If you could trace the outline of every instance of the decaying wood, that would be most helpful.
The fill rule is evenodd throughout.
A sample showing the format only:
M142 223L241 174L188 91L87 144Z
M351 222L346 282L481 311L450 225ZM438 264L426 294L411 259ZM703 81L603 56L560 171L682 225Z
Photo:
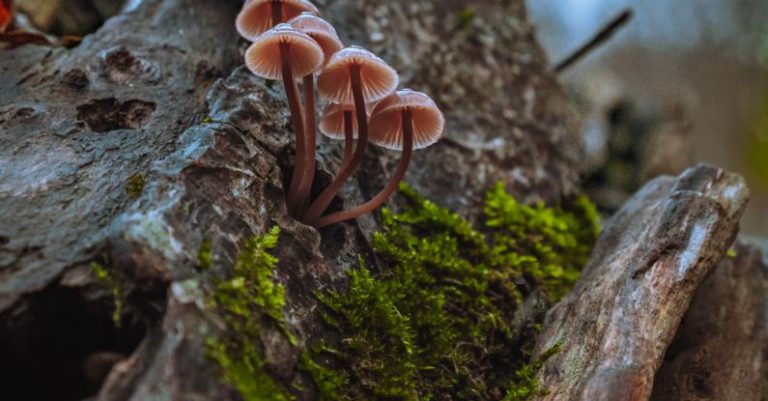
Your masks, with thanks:
M592 259L572 292L548 313L537 348L542 351L560 343L563 348L546 363L542 377L542 386L550 392L540 400L629 401L646 400L650 397L656 371L663 361L664 352L672 341L680 321L700 284L718 263L738 233L738 220L746 205L748 191L742 178L710 166L699 166L688 170L676 179L665 177L651 181L610 220L596 246Z

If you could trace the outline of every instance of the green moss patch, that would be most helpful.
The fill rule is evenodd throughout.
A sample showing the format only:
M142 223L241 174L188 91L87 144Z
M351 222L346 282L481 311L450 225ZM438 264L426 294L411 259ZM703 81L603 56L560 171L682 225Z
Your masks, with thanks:
M96 276L97 280L111 291L113 297L114 307L112 315L112 319L115 327L120 328L122 324L122 316L127 294L113 274L101 264L97 262L92 262L90 266L92 273Z
M429 201L405 186L400 189L411 205L401 213L382 211L383 231L374 235L373 244L382 270L373 272L362 264L348 272L349 284L344 291L318 293L332 340L316 342L303 351L302 370L313 380L317 399L331 401L386 400L470 400L525 401L545 392L535 379L545 360L559 349L556 345L537 360L530 358L543 314L520 314L524 300L537 296L549 305L564 295L574 282L587 259L599 231L596 210L586 199L577 198L566 208L519 204L499 185L489 191L485 205L485 218L479 230L454 213ZM267 234L248 239L236 262L231 280L217 280L209 302L227 326L222 336L208 340L209 355L221 365L224 379L236 387L245 401L282 401L295 399L294 394L306 390L277 381L269 372L260 333L268 325L279 327L295 347L297 343L284 322L285 288L275 282L276 258L269 253L276 245L280 231L276 227ZM213 255L202 246L201 266L209 265Z
M235 386L245 401L285 401L293 399L283 386L272 377L267 370L260 333L265 324L275 323L284 328L283 309L285 305L285 288L276 282L274 277L277 259L268 252L276 246L280 232L279 228L275 226L268 234L254 237L246 241L234 267L233 277L228 280L219 280L209 302L227 326L222 336L207 339L209 356L218 362L221 367L224 380Z
M201 244L198 253L198 263L197 267L202 270L207 270L211 267L213 260L213 252L212 241L206 238Z
M146 183L146 177L142 174L137 174L130 177L126 186L126 191L128 195L131 199L135 199L139 198L142 194Z
M412 205L399 215L383 210L383 231L374 236L374 248L385 269L374 274L362 265L349 272L349 287L346 291L321 294L320 299L330 309L325 318L340 334L341 342L316 346L305 360L306 367L314 377L321 400L526 400L541 392L533 377L543 361L530 361L530 352L535 340L537 321L514 324L515 313L524 298L536 291L552 303L567 292L586 262L599 230L596 214L589 201L579 198L568 208L523 205L517 202L499 185L488 193L482 231L476 229L459 216L423 198L408 187L400 188Z

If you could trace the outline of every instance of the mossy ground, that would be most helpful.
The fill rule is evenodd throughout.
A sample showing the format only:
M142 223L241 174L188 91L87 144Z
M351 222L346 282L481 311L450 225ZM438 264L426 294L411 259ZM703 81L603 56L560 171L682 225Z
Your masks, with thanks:
M525 297L538 296L551 303L566 293L585 264L599 230L596 212L587 199L577 198L566 208L519 204L499 185L488 192L485 209L486 220L478 230L459 216L423 198L408 187L400 188L411 204L403 213L382 212L383 230L375 235L373 245L382 266L375 274L362 264L350 271L347 290L317 294L326 309L323 317L336 334L305 349L302 367L313 380L319 400L485 400L524 401L542 392L534 378L545 358L557 349L550 350L542 359L531 361L531 353L540 321L516 322L515 315ZM223 367L224 377L238 388L246 401L291 399L290 393L266 373L258 332L265 318L281 325L285 290L272 280L276 261L268 252L277 242L277 230L248 242L236 265L234 278L217 285L213 300L233 336L209 342L211 354Z

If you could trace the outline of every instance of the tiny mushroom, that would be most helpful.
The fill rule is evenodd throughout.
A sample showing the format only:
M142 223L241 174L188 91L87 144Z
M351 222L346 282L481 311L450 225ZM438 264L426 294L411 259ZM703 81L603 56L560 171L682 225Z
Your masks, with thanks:
M396 71L381 59L365 49L353 46L337 52L326 65L318 80L319 93L332 102L354 105L359 129L357 146L351 160L347 164L343 165L331 183L310 206L304 216L304 220L311 222L322 215L335 196L360 163L364 155L368 140L368 126L366 104L379 100L393 93L399 84L399 78Z
M303 77L306 135L307 139L305 147L297 157L305 157L308 162L305 166L306 170L301 172L302 176L297 192L297 196L302 205L309 201L310 192L315 172L315 154L317 130L315 108L314 74L308 74ZM309 36L316 41L323 51L324 55L323 65L327 64L331 57L343 48L343 44L331 24L311 13L305 12L288 22L293 28ZM300 209L299 214L304 211Z
M443 115L433 100L423 93L405 89L393 94L379 102L373 110L370 122L371 133L370 138L371 143L386 148L403 152L396 171L383 190L366 203L353 208L321 217L310 223L317 227L321 227L347 220L371 212L387 200L395 190L405 174L411 158L412 150L426 147L438 141L443 133L445 124Z
M236 22L236 27L241 36L250 41L254 41L263 33L280 23L287 21L303 12L319 13L317 7L307 0L247 0L237 17Z
M302 109L295 77L310 75L320 68L323 62L324 56L321 48L311 37L294 29L289 24L280 24L261 35L249 48L246 53L246 65L255 74L267 79L278 79L282 78L291 114L293 127L296 135L297 158L287 200L289 210L295 210L296 205L300 203L298 196L298 187L304 171L310 162L304 149L307 139L302 115Z
M358 127L358 123L354 113L354 106L335 103L332 102L327 104L322 113L319 130L326 136L333 139L341 139L345 140L345 144L344 153L341 166L343 166L348 163L352 156L353 149L353 140L357 137ZM367 110L367 115L370 119L370 114Z
M343 44L339 38L337 32L330 23L310 12L304 12L287 22L295 29L306 34L314 39L322 49L324 53L324 65L328 62L332 56L343 48Z

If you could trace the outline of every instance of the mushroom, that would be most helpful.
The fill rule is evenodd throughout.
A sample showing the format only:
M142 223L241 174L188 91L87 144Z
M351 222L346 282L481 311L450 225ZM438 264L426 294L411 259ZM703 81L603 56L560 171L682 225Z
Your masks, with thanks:
M330 23L310 12L304 12L287 22L295 29L306 34L315 40L322 49L325 55L324 64L331 60L332 56L344 47L336 31Z
M236 22L236 27L241 36L250 41L255 41L260 35L278 24L286 21L304 12L319 13L317 7L307 0L247 0L237 17Z
M314 74L308 74L303 77L305 116L305 130L307 139L305 149L302 150L302 158L305 154L308 165L305 165L306 170L301 172L302 176L297 192L297 196L301 205L300 209L308 202L315 171L315 154L317 129L316 124L314 82ZM332 25L326 21L308 12L305 12L289 21L290 25L295 29L306 34L316 41L323 51L324 55L324 66L333 55L342 49L343 45Z
M359 127L358 144L349 163L343 165L331 183L318 197L311 205L304 216L304 221L312 221L318 218L325 211L332 200L360 163L364 155L368 139L368 130L366 104L379 100L393 93L399 83L399 78L395 70L374 54L362 48L352 46L337 52L326 65L318 80L318 87L320 94L333 102L344 104L354 104Z
M382 190L368 202L353 208L322 217L310 223L318 228L357 217L372 211L386 201L397 188L398 184L404 176L410 161L413 150L430 146L439 140L444 130L444 119L443 115L433 100L423 93L405 89L393 94L379 102L373 110L370 122L371 135L369 139L371 143L386 148L403 152L396 171Z
M320 131L326 136L333 139L341 140L345 140L345 144L344 153L341 166L346 165L352 157L353 149L353 140L357 137L358 127L358 123L354 113L354 105L345 105L337 103L328 103L324 109L321 117L320 126ZM367 118L371 114L367 111Z
M279 24L257 38L247 51L245 57L247 67L255 74L267 79L278 79L282 78L291 114L293 127L295 132L297 153L296 162L287 198L288 209L294 211L300 199L297 197L298 185L309 161L303 151L307 140L303 121L301 104L299 98L298 88L294 77L310 75L322 65L323 59L323 52L319 45L309 36L294 29L289 24Z

